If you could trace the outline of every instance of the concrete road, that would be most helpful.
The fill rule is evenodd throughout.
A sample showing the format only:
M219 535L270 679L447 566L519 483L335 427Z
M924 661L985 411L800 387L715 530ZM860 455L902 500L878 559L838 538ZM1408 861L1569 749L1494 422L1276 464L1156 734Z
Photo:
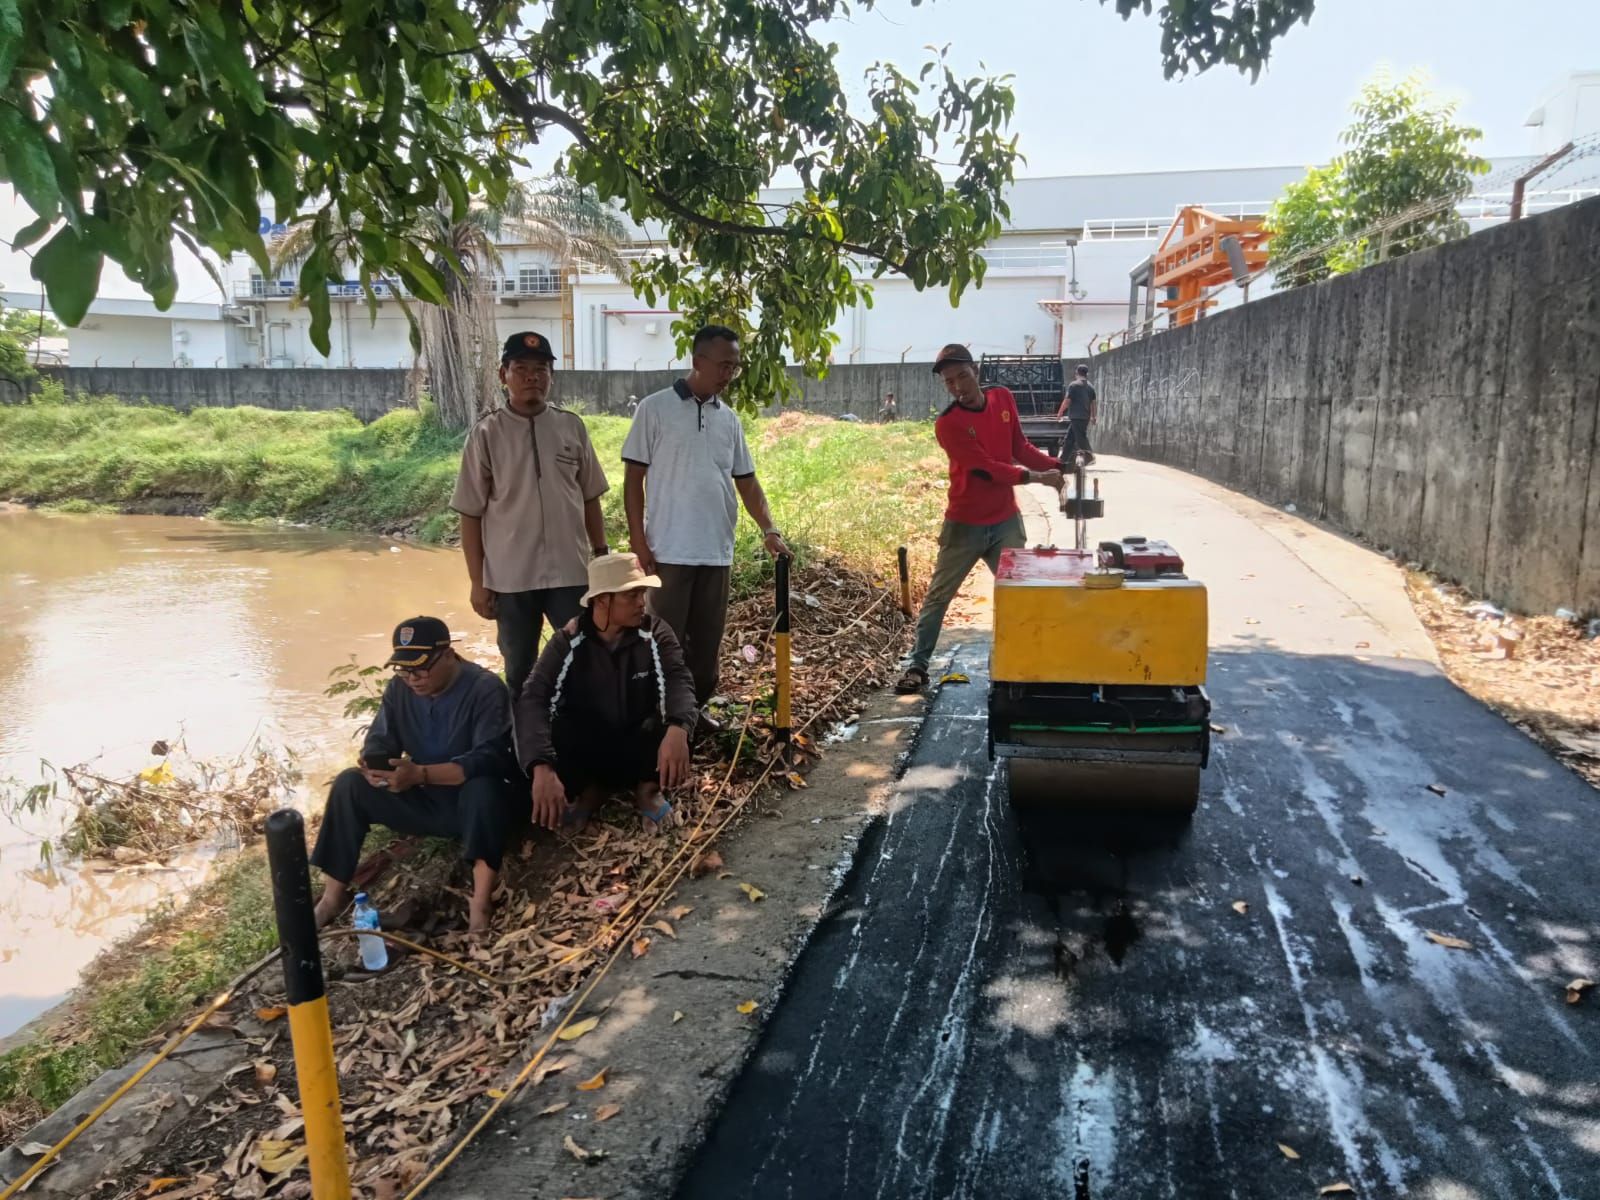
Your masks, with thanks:
M1020 825L983 747L986 641L951 645L952 664L973 680L939 692L888 817L868 838L839 903L800 959L762 1040L679 1191L680 1197L1029 1197L1116 1200L1310 1197L1341 1181L1359 1198L1600 1198L1600 994L1569 1007L1563 989L1573 976L1600 977L1600 795L1440 675L1391 563L1295 518L1166 469L1105 459L1102 477L1109 516L1093 533L1166 536L1210 588L1214 719L1222 725L1197 816L1185 829ZM1429 931L1465 940L1468 950L1431 943Z

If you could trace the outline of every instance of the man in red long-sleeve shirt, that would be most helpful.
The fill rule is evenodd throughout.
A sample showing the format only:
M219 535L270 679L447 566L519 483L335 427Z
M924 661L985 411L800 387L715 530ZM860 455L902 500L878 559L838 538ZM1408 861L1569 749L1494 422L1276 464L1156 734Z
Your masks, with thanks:
M928 667L948 605L975 564L982 559L993 573L1003 549L1023 547L1026 535L1013 490L1016 485L1037 482L1059 489L1063 482L1061 464L1032 445L1023 434L1014 399L1006 387L981 388L974 360L965 346L953 343L942 349L934 365L953 401L935 423L936 438L950 459L949 496L933 574L918 617L914 649L895 690L904 694L917 692L928 683Z

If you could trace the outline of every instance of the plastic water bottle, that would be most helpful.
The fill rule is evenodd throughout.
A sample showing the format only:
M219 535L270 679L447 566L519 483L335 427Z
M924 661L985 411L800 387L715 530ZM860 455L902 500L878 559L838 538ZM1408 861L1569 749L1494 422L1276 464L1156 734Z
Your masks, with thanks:
M381 927L379 912L369 901L367 894L363 892L355 895L352 925L355 929L375 931L370 934L362 934L358 936L359 949L363 967L370 972L382 971L387 965L387 949L384 939L376 933Z

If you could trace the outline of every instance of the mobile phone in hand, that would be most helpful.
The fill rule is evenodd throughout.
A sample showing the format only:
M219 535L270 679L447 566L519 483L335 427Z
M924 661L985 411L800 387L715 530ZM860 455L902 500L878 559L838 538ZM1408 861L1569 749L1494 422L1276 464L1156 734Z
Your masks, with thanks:
M364 755L360 760L362 767L368 770L388 772L393 770L394 766L390 760L392 756L385 755Z

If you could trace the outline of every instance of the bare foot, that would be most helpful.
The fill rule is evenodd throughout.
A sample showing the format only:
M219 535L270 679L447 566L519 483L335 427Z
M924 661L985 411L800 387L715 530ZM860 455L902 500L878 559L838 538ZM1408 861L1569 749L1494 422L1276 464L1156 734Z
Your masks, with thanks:
M488 932L492 915L493 908L492 901L487 901L480 902L475 899L470 904L468 934L475 935Z
M332 887L326 889L316 904L314 911L316 927L320 930L328 926L338 915L345 905L345 896L336 893Z

